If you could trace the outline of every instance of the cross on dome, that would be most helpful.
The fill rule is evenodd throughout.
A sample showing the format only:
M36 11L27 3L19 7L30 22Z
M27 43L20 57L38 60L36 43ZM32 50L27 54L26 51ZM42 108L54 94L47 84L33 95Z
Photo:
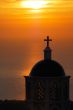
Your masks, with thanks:
M47 47L49 47L49 42L53 40L49 38L49 36L46 37L48 38L43 40L47 42Z
M46 39L43 40L46 41L47 45L45 49L44 50L44 59L49 60L51 60L51 55L52 57L51 52L51 50L49 46L50 41L51 41L53 40L49 38L49 37L48 35Z

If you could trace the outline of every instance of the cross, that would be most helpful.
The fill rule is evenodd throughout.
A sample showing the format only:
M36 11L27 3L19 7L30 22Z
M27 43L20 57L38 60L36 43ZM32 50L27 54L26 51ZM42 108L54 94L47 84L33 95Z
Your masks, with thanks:
M49 38L49 36L46 37L48 38L43 40L47 42L47 47L49 47L49 42L53 40Z

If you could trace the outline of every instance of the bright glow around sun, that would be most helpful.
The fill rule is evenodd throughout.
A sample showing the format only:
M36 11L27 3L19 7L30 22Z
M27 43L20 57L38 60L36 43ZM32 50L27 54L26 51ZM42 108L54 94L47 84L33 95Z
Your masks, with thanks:
M26 1L22 1L21 4L22 9L23 8L27 8L38 9L46 7L46 6L48 3L48 1L42 0L28 0Z

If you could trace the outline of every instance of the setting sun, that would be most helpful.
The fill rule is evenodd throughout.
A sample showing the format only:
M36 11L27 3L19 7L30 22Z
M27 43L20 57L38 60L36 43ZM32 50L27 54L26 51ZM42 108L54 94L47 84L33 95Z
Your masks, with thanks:
M43 0L38 0L32 1L34 0L29 0L27 1L22 1L21 3L21 7L24 8L28 8L37 9L47 7L48 2Z

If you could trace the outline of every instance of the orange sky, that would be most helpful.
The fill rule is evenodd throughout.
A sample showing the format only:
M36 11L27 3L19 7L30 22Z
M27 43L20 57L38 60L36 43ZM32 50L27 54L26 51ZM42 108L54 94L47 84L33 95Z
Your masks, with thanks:
M73 79L73 60L72 62L73 56L73 1L71 0L51 0L51 2L44 7L38 9L30 8L24 8L20 5L22 1L23 0L0 0L0 73L1 83L0 87L4 89L1 90L0 97L4 99L7 98L12 98L23 99L24 97L24 84L23 75L28 75L31 68L33 64L35 64L38 60L43 58L43 50L45 45L43 40L48 34L53 40L52 44L51 42L51 47L53 51L53 59L54 59L60 62L63 66L65 70L67 75L71 75L72 78L70 79ZM7 87L7 91L4 93L6 87ZM73 85L73 81L71 81L71 85ZM71 94L73 91L71 86L71 88ZM8 84L10 83L11 85L9 86ZM12 93L11 91L13 91L13 95ZM12 82L13 80L14 82L14 83Z

